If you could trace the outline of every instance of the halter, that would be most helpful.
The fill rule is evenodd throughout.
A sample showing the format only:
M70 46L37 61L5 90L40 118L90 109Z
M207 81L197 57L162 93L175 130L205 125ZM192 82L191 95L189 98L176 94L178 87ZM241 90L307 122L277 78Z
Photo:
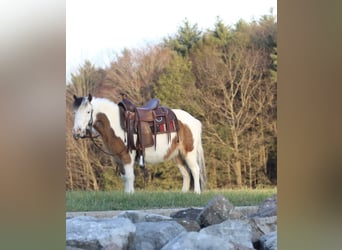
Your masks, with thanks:
M88 122L86 129L87 132L90 132L91 135L91 130L93 126L93 109L91 104L90 103L91 107L91 111L90 120Z

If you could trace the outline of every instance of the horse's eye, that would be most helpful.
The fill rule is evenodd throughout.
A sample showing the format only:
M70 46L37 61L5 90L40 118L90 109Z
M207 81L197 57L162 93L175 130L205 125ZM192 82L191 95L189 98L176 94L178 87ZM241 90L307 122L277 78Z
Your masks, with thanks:
M91 111L87 111L87 112L89 115Z

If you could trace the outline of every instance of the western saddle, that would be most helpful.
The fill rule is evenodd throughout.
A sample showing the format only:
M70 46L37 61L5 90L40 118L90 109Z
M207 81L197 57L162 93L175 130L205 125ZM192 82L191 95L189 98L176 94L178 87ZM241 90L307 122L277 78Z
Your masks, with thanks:
M150 100L141 107L137 107L127 98L126 94L121 93L122 99L118 104L120 111L120 123L127 136L127 151L137 150L137 157L140 156L139 165L143 168L145 164L144 162L145 148L154 146L156 150L157 140L157 134L167 133L168 137L168 142L170 142L171 136L171 132L178 132L179 128L177 117L170 108L160 105L160 100L156 98ZM134 143L134 134L137 134L137 139Z

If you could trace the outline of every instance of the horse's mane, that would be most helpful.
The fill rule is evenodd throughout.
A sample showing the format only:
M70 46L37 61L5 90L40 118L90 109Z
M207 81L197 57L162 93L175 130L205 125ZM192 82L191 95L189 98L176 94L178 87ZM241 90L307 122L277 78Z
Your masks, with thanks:
M113 101L107 98L99 97L94 97L91 103L94 105L92 106L98 106L96 105L103 107L107 109L108 107L108 110L116 110L118 107L118 105Z
M105 104L112 105L116 106L116 103L113 101L107 98L101 97L93 97L92 103L93 102L97 102Z

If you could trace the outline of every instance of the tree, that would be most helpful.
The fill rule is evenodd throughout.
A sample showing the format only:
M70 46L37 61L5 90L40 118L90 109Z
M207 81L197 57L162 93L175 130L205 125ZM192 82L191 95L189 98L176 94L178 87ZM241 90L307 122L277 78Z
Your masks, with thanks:
M84 96L89 94L90 93L95 94L98 89L99 84L103 81L104 78L106 73L102 70L100 69L96 69L95 67L90 61L86 60L83 65L83 66L79 68L78 72L75 74L71 74L71 82L67 87L69 92L76 95L80 96Z
M121 56L118 56L117 60L113 62L108 70L107 76L101 88L105 88L108 95L108 90L117 96L112 96L113 100L118 101L119 97L118 93L125 92L132 101L137 105L141 105L149 99L154 97L153 86L156 82L166 66L168 65L172 57L172 52L171 50L157 45L138 50L124 50Z
M229 148L229 166L233 171L237 186L240 187L245 184L243 181L243 174L247 171L252 171L252 167L257 168L256 164L248 169L246 161L253 162L254 155L247 155L254 151L258 147L264 144L262 133L264 128L258 129L260 122L264 121L262 116L265 105L270 102L269 98L272 98L272 87L266 77L267 71L267 64L265 60L265 56L262 51L248 48L236 44L230 46L227 53L213 49L213 47L202 48L196 52L193 58L196 78L201 89L202 94L201 98L208 108L205 117L208 119L207 124L213 121L218 125L207 128L212 137L216 138L217 142ZM266 161L261 163L266 165Z
M161 99L164 106L165 105L174 108L178 108L186 110L192 114L200 116L201 114L201 110L196 100L198 94L198 90L195 85L195 78L192 72L192 65L191 61L176 54L174 54L173 59L160 76L157 83L154 86L154 91L157 97Z
M229 27L225 26L222 20L218 17L216 22L215 25L214 29L211 34L216 40L219 44L219 45L224 47L225 46L231 41L232 37L229 30Z
M271 66L270 72L271 74L272 80L275 82L277 82L277 47L274 47L274 51L270 56L273 62Z
M251 25L252 29L251 30L250 38L251 42L254 46L254 47L264 49L268 52L270 53L273 49L273 48L277 46L277 25L276 18L274 15L270 14L271 15L264 15L257 21L259 22L253 22Z
M184 57L189 55L191 51L195 48L201 39L201 36L202 32L198 30L198 26L197 24L191 25L187 19L184 22L184 26L179 27L178 32L175 36L174 38L170 37L166 39L164 39L165 46L170 48L178 53Z
M251 25L249 24L245 21L241 19L235 24L234 30L233 28L232 33L232 41L243 46L249 46L250 42Z

